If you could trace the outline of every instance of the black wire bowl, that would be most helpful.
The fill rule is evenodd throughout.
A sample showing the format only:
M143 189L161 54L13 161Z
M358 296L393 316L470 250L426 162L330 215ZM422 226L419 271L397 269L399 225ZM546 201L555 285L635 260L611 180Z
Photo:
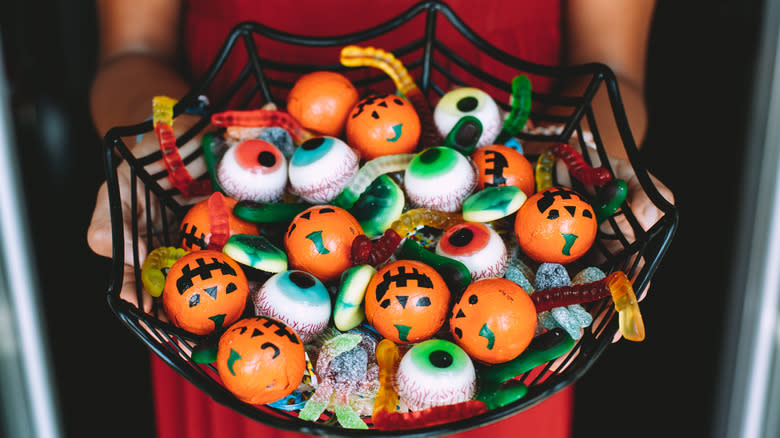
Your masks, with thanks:
M329 37L314 37L285 33L255 22L242 22L231 31L208 70L187 95L180 98L174 115L198 106L198 96L205 94L230 57L238 56L244 66L237 78L227 78L230 84L225 94L216 97L198 122L176 141L181 146L209 125L211 113L240 108L254 108L271 101L283 107L285 93L293 86L296 77L313 70L333 70L347 75L360 90L395 90L391 79L378 70L346 68L337 63L340 48L349 44L372 45L378 37L391 41L409 41L397 47L378 46L400 58L428 99L443 95L450 86L478 86L489 92L503 109L508 111L512 77L526 73L533 81L583 78L589 83L582 95L573 96L533 91L530 121L561 124L560 133L552 135L523 133L517 136L521 141L566 142L574 135L584 146L586 130L590 132L602 165L610 169L591 103L598 90L606 89L622 143L643 190L663 215L649 230L642 229L627 203L607 222L609 231L602 226L590 254L602 257L599 267L606 273L622 269L633 281L635 291L644 291L666 252L677 227L678 216L675 207L662 197L642 164L627 120L614 74L607 66L597 63L567 67L548 66L527 62L494 47L472 31L447 5L437 0L422 1L397 17L361 32ZM139 243L143 239L150 250L159 246L177 246L174 231L192 203L181 202L176 189L164 190L158 182L167 177L165 171L150 174L144 167L161 159L160 151L136 158L122 139L152 132L151 120L130 126L115 127L104 136L104 154L112 224L113 262L107 296L109 306L119 319L161 359L214 400L250 418L276 428L317 435L340 436L405 436L450 434L495 422L539 403L582 377L608 346L618 331L616 313L610 299L585 306L594 316L594 322L554 370L548 362L540 372L528 372L519 379L529 388L523 399L474 417L437 426L405 431L356 430L344 429L325 421L311 422L298 419L295 413L266 406L255 406L240 401L218 381L216 367L192 362L190 345L203 339L157 318L164 312L158 302L150 313L120 297L125 262L134 268L138 304L143 293L140 277ZM258 40L321 51L330 49L335 54L329 64L302 64L279 61L258 50ZM457 44L470 44L491 61L509 67L511 74L505 77L477 68L472 61L458 55ZM130 176L129 202L120 195L117 168L122 159L128 163ZM132 260L124 260L123 213L131 218ZM452 43L439 38L439 30L450 25L463 41ZM629 241L615 221L622 217L632 227L635 238ZM200 148L183 159L186 164L203 155ZM139 216L139 202L149 207ZM139 229L140 221L157 225ZM159 210L159 217L152 218L151 210Z

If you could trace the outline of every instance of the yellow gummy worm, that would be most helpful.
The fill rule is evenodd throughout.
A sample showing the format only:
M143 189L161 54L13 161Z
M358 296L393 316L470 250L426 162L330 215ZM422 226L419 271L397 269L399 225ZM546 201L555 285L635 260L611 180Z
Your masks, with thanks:
M539 157L536 164L535 174L536 188L537 192L544 190L552 186L552 174L556 158L551 148L547 148Z
M624 338L633 341L642 341L645 337L645 328L636 297L631 283L623 272L617 271L609 275L606 282L612 296L615 307L619 315L619 328Z
M435 228L445 230L464 221L461 214L445 212L426 208L416 208L405 212L395 221L389 226L402 238L407 236L420 226L426 226Z
M162 269L169 270L176 261L189 252L181 248L171 247L158 247L149 254L142 265L141 272L141 279L145 290L153 297L160 297L163 291L166 279L166 274Z
M376 415L379 411L383 410L389 413L395 411L398 403L399 397L393 386L394 374L395 365L400 361L400 354L398 346L389 339L384 339L376 346L376 356L379 369L379 378L380 387L376 396L373 408L373 415Z
M178 101L166 96L155 96L153 99L153 125L156 126L159 122L173 126L173 108Z
M404 66L392 53L373 47L361 47L354 45L350 45L342 48L340 59L341 64L348 67L360 67L365 66L374 67L382 70L393 80L399 91L405 95L420 91Z

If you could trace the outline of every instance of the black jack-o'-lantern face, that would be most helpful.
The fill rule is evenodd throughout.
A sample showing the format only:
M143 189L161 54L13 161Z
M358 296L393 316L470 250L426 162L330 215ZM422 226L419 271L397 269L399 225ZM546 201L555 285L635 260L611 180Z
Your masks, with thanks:
M592 207L579 193L564 187L552 187L534 195L526 201L517 213L515 229L519 244L525 253L538 262L569 263L584 255L594 242L597 230L597 221Z
M191 252L175 262L168 273L163 294L163 305L167 315L175 325L196 334L207 334L233 323L240 317L246 305L249 289L247 280L239 265L229 257L218 251L207 250Z
M419 342L433 336L443 325L449 305L450 293L443 279L432 267L420 262L409 260L399 260L383 266L372 279L366 289L365 308L367 321L381 334L397 343L405 344Z
M411 153L416 148L421 131L421 126L419 118L411 103L401 96L385 94L383 95L370 95L358 102L351 112L347 120L346 131L347 143L359 151L363 159L368 160L384 155L406 153Z
M215 212L210 212L209 199L203 200L192 206L182 220L179 230L181 248L191 251L203 250L208 249L208 245L212 234L211 227L211 217L226 215L228 219L229 230L230 234L251 234L255 235L258 233L256 224L240 219L233 214L233 210L238 201L228 197L223 197L223 211Z
M306 366L304 346L297 334L282 322L268 317L244 318L231 326L220 338L217 356L217 366L220 377L225 386L240 399L251 404L263 404L275 401L290 394L296 389L304 374Z
M356 236L363 234L362 228L356 219L347 211L339 207L328 205L312 206L298 214L291 222L285 235L285 245L287 249L289 267L310 273L325 283L337 278L346 269L351 265L350 259L352 242Z

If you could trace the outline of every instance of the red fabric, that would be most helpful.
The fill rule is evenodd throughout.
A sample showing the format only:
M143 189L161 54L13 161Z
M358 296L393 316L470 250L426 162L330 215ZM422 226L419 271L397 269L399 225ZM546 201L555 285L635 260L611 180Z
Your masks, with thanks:
M305 0L266 2L258 0L189 0L185 17L185 45L193 78L198 79L206 71L230 30L241 21L252 20L289 33L312 35L331 35L359 31L390 19L414 4L418 0L341 0L337 1ZM500 49L526 60L549 65L559 64L561 53L561 6L558 0L514 0L483 2L468 0L449 0L451 7L475 32ZM257 423L215 402L177 374L159 359L153 355L152 368L158 434L160 438L243 437L254 436L286 438L306 436L278 430ZM511 418L456 436L465 437L567 437L571 435L573 390L569 387L544 402ZM262 56L285 62L316 64L337 64L339 47L310 49L289 46L258 37L256 43ZM459 36L441 15L437 21L439 38L464 58L508 82L516 73L505 66L489 59ZM424 13L404 27L404 32L378 38L362 44L392 50L421 36L425 21ZM237 51L230 56L209 92L211 99L221 95L235 79L248 60L246 56ZM496 98L508 102L508 96L470 77L470 84L481 87ZM535 90L547 91L552 83L530 75ZM436 72L433 81L447 89L450 85ZM284 92L273 89L278 102L283 102ZM457 73L460 69L446 62L446 67ZM294 77L279 76L273 79L292 81ZM418 70L410 72L414 78L420 74ZM367 10L358 10L370 4Z

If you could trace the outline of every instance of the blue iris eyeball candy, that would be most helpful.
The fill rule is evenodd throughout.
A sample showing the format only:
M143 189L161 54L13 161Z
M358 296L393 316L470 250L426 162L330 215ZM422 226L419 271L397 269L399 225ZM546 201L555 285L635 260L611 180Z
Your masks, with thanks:
M396 386L399 396L406 404L411 411L423 410L430 407L448 405L471 400L476 392L476 373L472 361L464 350L454 343L439 339L430 339L414 345L404 356L399 364L396 376Z
M465 116L474 116L481 122L483 130L476 147L493 144L501 130L503 122L498 106L491 96L478 88L468 87L461 87L446 93L438 102L434 110L434 122L442 136L446 137L458 121Z
M460 210L464 200L472 193L476 186L477 177L476 170L472 162L454 149L442 146L429 148L416 155L407 168L404 175L404 185L408 200L416 207L425 207L446 212L456 212Z
M274 202L279 200L283 193L287 182L287 161L277 147L267 141L256 139L249 139L236 144L229 148L221 159L217 172L217 178L220 186L227 196L237 200L249 200L259 202Z
M304 271L294 270L288 270L271 276L260 288L250 294L254 305L255 311L258 316L267 316L280 320L293 329L303 342L308 343L326 330L331 314L331 302L329 294L323 283L312 275Z
M318 204L327 203L334 199L347 185L356 174L359 168L359 155L343 141L335 137L323 136L308 140L296 149L291 158L288 169L290 185L293 192L307 202Z

